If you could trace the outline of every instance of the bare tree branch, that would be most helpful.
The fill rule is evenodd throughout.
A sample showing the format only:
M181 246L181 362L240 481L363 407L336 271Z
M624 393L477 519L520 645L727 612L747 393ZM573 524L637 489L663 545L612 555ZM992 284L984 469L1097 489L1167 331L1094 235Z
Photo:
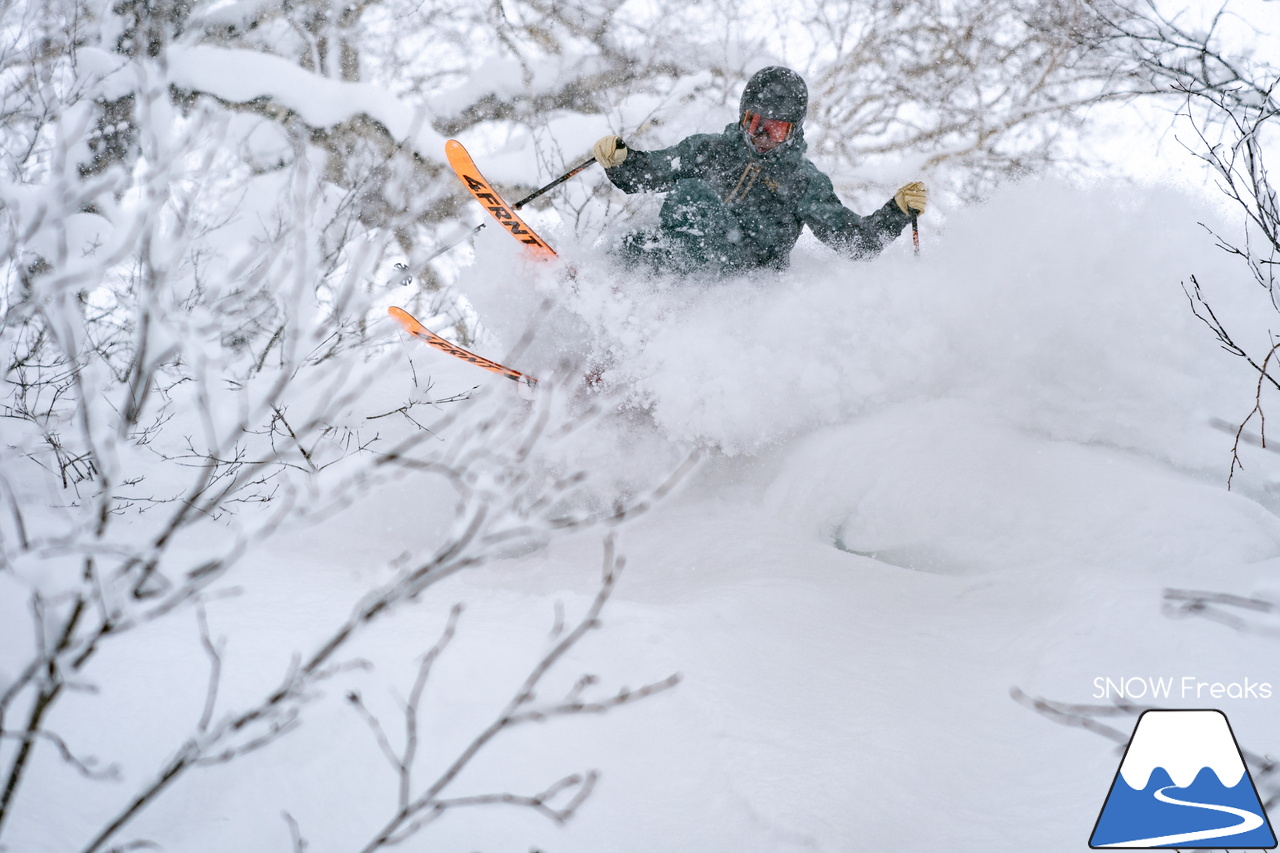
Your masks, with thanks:
M394 814L361 850L367 853L402 842L449 809L460 806L507 804L531 808L559 823L569 820L591 793L599 774L595 771L565 777L535 796L508 793L447 797L442 795L468 765L503 731L529 722L542 722L554 717L604 712L672 688L681 681L678 673L633 691L623 688L614 696L598 701L582 701L578 694L595 680L592 676L581 677L564 702L535 708L536 689L546 675L592 630L600 627L600 615L613 590L625 560L615 554L613 536L606 537L602 585L582 619L536 663L526 678L492 722L482 730L422 792L410 799L412 760L417 745L416 722L419 701L429 663L442 648L441 642L425 657L406 709L406 747L403 755L395 756L382 737L379 742L400 775L399 803ZM557 808L550 803L568 789L575 792L566 804ZM444 636L452 637L456 607Z

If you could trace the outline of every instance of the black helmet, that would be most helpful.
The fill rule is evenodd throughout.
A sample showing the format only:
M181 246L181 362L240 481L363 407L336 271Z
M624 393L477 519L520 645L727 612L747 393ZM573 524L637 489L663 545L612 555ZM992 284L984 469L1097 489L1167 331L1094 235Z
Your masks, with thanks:
M748 82L741 98L740 119L749 111L758 113L766 118L787 121L798 125L803 122L807 109L808 96L807 87L802 78L791 69L780 66L769 66L755 73Z

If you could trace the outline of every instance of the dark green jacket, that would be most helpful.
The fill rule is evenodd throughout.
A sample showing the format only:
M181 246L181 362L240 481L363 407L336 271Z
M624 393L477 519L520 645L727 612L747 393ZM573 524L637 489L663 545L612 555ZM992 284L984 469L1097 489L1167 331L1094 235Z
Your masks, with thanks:
M605 173L616 186L628 193L671 190L679 180L694 178L705 180L733 213L743 233L743 242L759 266L784 267L804 225L808 225L820 240L852 258L877 254L885 244L895 238L910 220L891 198L880 210L863 217L846 208L836 196L831 180L803 155L807 147L800 129L788 144L760 156L745 139L738 124L730 124L723 133L692 135L671 148L648 152L631 149L623 163Z

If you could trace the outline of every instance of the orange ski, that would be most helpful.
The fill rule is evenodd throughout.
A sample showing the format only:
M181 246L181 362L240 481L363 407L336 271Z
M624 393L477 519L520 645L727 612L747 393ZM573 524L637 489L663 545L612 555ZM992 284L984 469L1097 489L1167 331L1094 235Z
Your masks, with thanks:
M403 309L393 306L388 309L388 313L411 335L442 351L490 371L531 387L537 385L537 380L518 371L470 352L454 344L423 326L417 319Z
M507 203L482 175L464 146L456 140L448 140L445 147L447 159L458 176L471 193L511 235L524 244L533 256L544 260L556 257L556 252L525 223L515 212L515 208Z

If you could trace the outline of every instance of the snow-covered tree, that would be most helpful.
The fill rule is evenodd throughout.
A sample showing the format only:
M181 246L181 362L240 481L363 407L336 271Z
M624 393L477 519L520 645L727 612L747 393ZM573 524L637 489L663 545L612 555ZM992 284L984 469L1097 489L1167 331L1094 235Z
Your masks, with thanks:
M439 395L400 353L390 330L374 323L386 246L449 193L417 191L434 172L405 140L437 139L406 115L382 112L395 135L364 112L400 103L357 81L356 9L279 8L266 17L296 37L288 59L250 48L257 25L231 49L212 45L236 26L212 23L188 4L71 2L5 4L0 60L2 176L0 180L0 418L0 609L6 647L0 670L0 838L34 802L28 791L32 776L67 774L70 799L77 780L112 785L94 797L79 848L119 848L136 817L191 771L233 761L292 731L320 684L357 664L348 646L362 631L462 568L484 562L493 550L627 517L632 502L592 509L577 494L582 478L551 464L536 450L566 439L564 410L551 389L528 406L470 395L466 385ZM213 599L235 593L237 574L275 533L317 524L365 495L408 477L453 500L443 535L407 550L391 572L354 592L345 613L300 639L292 661L259 696L228 699L220 689L226 674ZM95 702L102 658L121 653L131 637L185 625L195 629L209 667L183 684L150 683L133 701L170 743L158 760L116 742L104 754L85 749L68 704ZM526 718L601 710L645 696L645 689L595 701L581 689L560 708L531 707L531 685L586 631L596 626L601 596L583 626L555 645L489 738ZM387 832L402 838L450 802L447 776L403 806ZM591 789L588 773L523 800L562 819ZM204 694L203 710L185 724L164 719L147 696Z

